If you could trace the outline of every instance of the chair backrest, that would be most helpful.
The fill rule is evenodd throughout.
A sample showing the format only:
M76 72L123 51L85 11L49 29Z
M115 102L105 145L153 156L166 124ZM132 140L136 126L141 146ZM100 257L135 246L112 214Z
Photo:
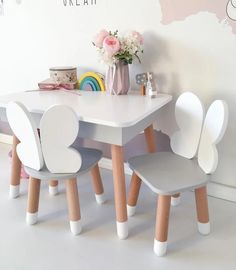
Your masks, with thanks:
M222 138L226 129L228 121L228 105L222 100L215 100L210 106L206 114L205 121L204 118L204 108L201 102L197 96L190 92L186 92L179 97L176 103L175 113L176 121L179 127L179 130L171 136L171 147L174 153L190 159L196 156L198 150L198 165L208 174L212 173L216 170L218 162L218 152L216 146Z
M45 164L49 171L53 173L76 173L80 168L82 163L81 156L78 151L70 147L77 137L79 129L79 121L74 111L70 107L63 105L55 105L49 108L43 115L40 122L40 138L33 117L23 104L16 102L10 102L7 107L6 111L9 124L13 132L20 142L17 146L17 153L22 163L26 166L39 171Z
M204 109L203 105L199 99L196 95L190 92L186 92L179 96L176 102L175 109L175 114L176 122L179 128L179 130L171 136L171 147L173 152L181 156L191 159L196 155L200 138L204 116Z
M212 173L216 170L218 163L218 152L216 146L222 139L226 130L228 122L228 107L225 101L221 100L215 100L210 106L207 112L203 126L202 131L198 152L198 163L201 168L208 174Z

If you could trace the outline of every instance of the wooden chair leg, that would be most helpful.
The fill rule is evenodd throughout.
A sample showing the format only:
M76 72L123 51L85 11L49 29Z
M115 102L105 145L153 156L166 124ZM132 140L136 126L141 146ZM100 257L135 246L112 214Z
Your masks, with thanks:
M12 154L12 159L11 172L10 189L9 194L10 198L16 198L19 196L20 192L20 185L21 167L21 162L17 155L16 148L17 146L20 142L16 136L14 135L13 135Z
M174 206L178 206L180 204L180 200L181 196L180 198L180 193L178 193L174 195L171 197L171 205Z
M168 229L169 221L170 206L171 200L171 196L167 196L159 195L158 200L157 207L156 222L156 226L154 244L154 251L158 256L162 256L165 255L167 248Z
M28 198L28 202L26 220L27 224L32 225L36 223L37 223L38 212L39 202L40 188L41 180L39 179L34 178L30 177L29 181Z
M52 180L50 181L49 182L49 194L54 196L58 194L58 181L56 180Z
M102 181L98 164L96 164L91 170L92 179L93 183L94 193L95 191L95 197L98 204L103 204L106 200L104 193L104 190Z
M208 207L207 190L205 185L204 187L203 187L196 189L195 190L196 207L197 211L198 224L198 228L199 232L203 235L207 235L210 233L210 229L209 214Z
M81 232L82 228L81 223L81 219L80 208L78 191L77 186L77 179L75 178L71 178L73 179L66 180L66 191L68 207L69 212L70 226L71 231L74 235L78 235Z
M127 202L127 212L129 217L134 215L136 210L136 207L138 199L140 189L141 185L141 179L134 173L133 173L130 184L129 189L128 197Z
M125 180L124 167L123 150L121 146L115 145L111 145L113 172L114 192L115 198L116 217L117 225L117 233L119 238L122 239L126 239L128 236L128 224L127 217L126 196L126 191Z

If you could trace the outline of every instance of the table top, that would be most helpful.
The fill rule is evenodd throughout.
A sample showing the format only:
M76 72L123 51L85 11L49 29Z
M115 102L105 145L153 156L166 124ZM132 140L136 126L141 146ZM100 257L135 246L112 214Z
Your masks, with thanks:
M39 91L31 91L12 93L12 94L0 96L0 107L5 108L10 101L18 101L25 105L30 112L43 114L50 106L57 104L62 104L70 106L75 111L78 116L79 120L91 123L113 127L128 127L134 125L147 117L151 114L159 109L172 100L172 96L165 94L158 94L156 98L151 98L137 94L122 95L120 96L112 95L105 92L75 91L67 90Z

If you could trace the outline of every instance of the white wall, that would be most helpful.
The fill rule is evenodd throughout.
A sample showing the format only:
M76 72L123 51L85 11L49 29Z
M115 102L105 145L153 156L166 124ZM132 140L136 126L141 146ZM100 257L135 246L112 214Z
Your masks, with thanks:
M236 125L234 119L236 111L236 55L235 51L236 45L236 36L232 32L231 27L219 22L219 20L215 15L208 12L202 12L189 17L184 20L166 25L161 24L162 11L158 0L97 0L97 6L64 7L62 0L22 0L22 5L17 5L14 0L5 0L5 16L0 17L0 88L1 94L35 88L38 81L45 79L48 75L48 67L60 65L77 65L80 74L87 69L97 70L104 73L105 67L98 63L96 52L91 43L93 35L102 28L124 31L135 29L145 34L145 49L142 66L136 64L131 67L131 74L144 70L153 70L157 75L160 91L176 95L187 90L191 90L198 94L208 106L213 99L223 98L228 102L230 109L230 118L229 127L223 140L219 145L220 159L219 168L212 178L216 182L236 187L236 180L234 169L236 162L236 149L233 142L236 137ZM168 108L159 120L158 127L168 134L172 133L175 126L169 124L172 110Z

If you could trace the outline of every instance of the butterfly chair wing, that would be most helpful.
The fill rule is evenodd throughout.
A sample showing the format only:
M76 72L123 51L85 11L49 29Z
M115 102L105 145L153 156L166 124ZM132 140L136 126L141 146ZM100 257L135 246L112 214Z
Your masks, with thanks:
M44 159L47 167L51 173L74 173L78 171L82 165L82 161L80 153L71 146L74 142L78 134L79 128L79 124L78 119L74 111L70 108L66 106L62 105L55 105L47 110L44 114L42 118L40 123L41 137L41 141Z
M8 121L11 128L16 137L21 141L17 146L17 153L19 158L24 165L28 167L32 168L36 170L40 170L44 164L42 152L39 138L36 125L31 115L24 105L18 102L10 102L7 106L6 112Z
M175 132L171 137L171 147L174 153L181 156L191 159L195 156L198 148L201 132L204 114L204 108L199 98L194 94L190 92L186 92L179 97L176 103L175 112L176 121L180 131Z
M198 153L198 161L199 165L205 172L205 173L209 174L213 173L216 169L218 162L218 152L216 146L222 138L225 132L227 126L228 120L228 106L224 101L220 100L215 100L211 105L207 112L203 127Z

